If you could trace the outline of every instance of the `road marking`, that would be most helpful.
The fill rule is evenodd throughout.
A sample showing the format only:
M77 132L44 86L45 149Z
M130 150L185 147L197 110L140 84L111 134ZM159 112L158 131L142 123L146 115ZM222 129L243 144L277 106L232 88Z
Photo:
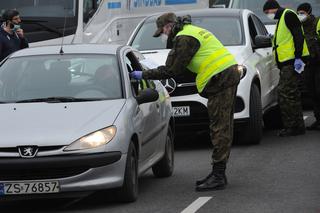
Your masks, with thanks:
M194 213L201 208L204 204L208 202L212 197L200 197L196 200L185 209L180 213Z
M305 120L310 116L304 116L303 119Z

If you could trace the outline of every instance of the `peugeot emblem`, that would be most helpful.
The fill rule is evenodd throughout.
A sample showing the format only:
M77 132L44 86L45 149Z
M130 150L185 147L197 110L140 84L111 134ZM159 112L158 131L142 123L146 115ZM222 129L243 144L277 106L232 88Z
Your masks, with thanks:
M167 90L169 94L173 93L175 90L177 86L176 82L173 78L169 78L171 79L161 80L161 82L163 85Z
M18 147L18 149L19 153L22 158L31 158L35 157L37 153L39 148L36 146L22 146Z

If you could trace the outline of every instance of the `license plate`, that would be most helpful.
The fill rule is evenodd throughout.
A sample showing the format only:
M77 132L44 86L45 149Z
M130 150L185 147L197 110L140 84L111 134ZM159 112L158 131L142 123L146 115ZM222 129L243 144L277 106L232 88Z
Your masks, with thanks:
M181 117L190 116L190 107L188 106L182 106L178 107L173 107L173 116L176 117Z
M0 183L0 196L3 195L8 195L27 194L40 194L53 193L57 193L60 191L59 182L57 181L45 181L41 182L20 182L4 183Z

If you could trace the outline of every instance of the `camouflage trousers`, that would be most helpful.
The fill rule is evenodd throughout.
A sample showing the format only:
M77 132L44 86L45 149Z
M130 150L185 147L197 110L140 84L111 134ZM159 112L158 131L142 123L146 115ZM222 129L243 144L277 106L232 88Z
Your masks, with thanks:
M210 122L209 126L211 139L213 146L212 160L212 164L220 162L226 163L228 160L233 139L233 127L234 109L234 105L236 94L237 88L237 84L230 87L224 89L220 92L213 95L208 95L208 103L207 105Z
M316 61L317 62L311 63L307 66L306 67L305 74L305 78L308 89L312 100L313 106L314 115L317 121L320 121L320 62Z
M281 116L284 128L306 128L304 123L302 106L301 101L301 93L298 86L301 81L300 76L294 69L294 65L287 65L282 67L280 71L280 77L278 87L278 99L281 112Z

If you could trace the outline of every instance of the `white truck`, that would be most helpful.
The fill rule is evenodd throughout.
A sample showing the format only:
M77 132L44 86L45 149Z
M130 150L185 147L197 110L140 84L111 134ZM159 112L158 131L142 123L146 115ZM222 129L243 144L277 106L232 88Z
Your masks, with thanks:
M64 37L64 43L116 43L125 44L130 35L138 23L146 16L154 13L181 10L205 8L209 8L209 0L22 0L11 0L9 1L1 1L0 6L0 16L7 9L15 8L19 11L23 22L22 26L29 41L31 46L36 46L56 44L60 44Z

